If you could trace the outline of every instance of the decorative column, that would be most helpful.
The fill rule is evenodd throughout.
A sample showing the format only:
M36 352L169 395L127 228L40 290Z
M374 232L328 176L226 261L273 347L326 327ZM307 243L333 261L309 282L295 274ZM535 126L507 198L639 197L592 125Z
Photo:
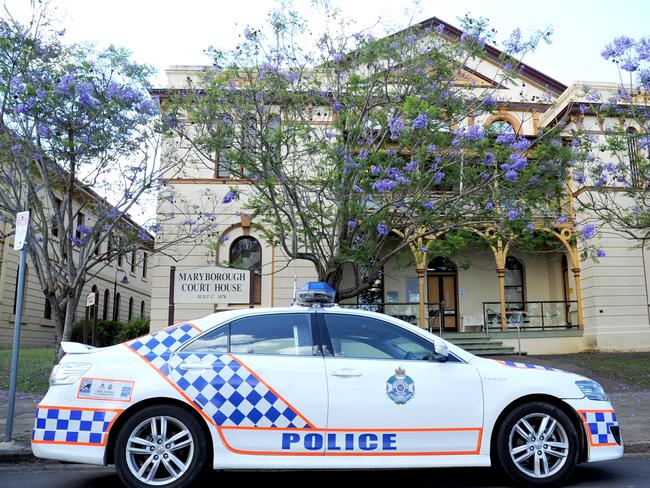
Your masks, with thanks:
M501 331L507 331L508 327L506 313L506 306L505 283L505 268L497 268L499 288L500 311L501 319Z
M419 327L426 329L427 327L427 320L425 302L425 295L426 289L425 284L426 272L426 268L418 267L417 266L416 271L418 275L419 293L419 314L418 323Z
M576 291L577 310L578 318L578 326L580 330L584 330L583 304L582 299L582 294L580 276L580 267L573 267L572 270L574 277L574 284Z

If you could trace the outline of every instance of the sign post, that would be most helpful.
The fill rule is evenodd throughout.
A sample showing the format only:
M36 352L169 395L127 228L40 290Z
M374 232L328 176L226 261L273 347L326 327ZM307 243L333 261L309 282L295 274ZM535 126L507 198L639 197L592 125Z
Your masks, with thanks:
M83 343L88 345L87 336L87 323L89 316L89 310L93 321L91 340L91 345L94 346L96 345L97 326L96 313L96 308L95 306L97 297L96 292L92 292L87 295L86 302L84 321L83 332Z
M14 250L20 250L20 262L18 272L18 283L16 299L16 308L11 367L8 400L8 409L5 436L5 441L9 443L12 439L17 381L17 375L20 341L20 330L23 311L23 303L26 260L26 250L25 243L27 238L27 234L29 221L29 211L24 211L17 214L16 219L14 243Z

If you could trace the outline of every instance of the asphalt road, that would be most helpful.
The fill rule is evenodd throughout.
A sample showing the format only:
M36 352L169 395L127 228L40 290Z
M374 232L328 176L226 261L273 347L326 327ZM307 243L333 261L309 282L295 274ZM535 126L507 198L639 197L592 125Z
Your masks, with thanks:
M334 486L372 485L417 488L431 487L442 488L461 487L502 488L512 486L503 476L491 469L477 468L473 469L431 469L382 471L284 472L216 472L199 486L214 487L216 481L227 486L307 486L324 483ZM113 467L96 467L48 462L36 462L25 464L0 464L0 486L10 488L36 488L40 487L57 488L115 488L121 485ZM643 488L650 486L650 455L628 455L620 460L578 466L566 487Z

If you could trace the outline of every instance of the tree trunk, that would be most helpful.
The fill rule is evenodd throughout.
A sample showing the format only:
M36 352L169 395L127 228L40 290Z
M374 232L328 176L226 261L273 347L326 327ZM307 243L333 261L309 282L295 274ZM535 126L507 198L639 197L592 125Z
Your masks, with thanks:
M74 296L68 298L66 305L65 314L56 314L57 346L56 352L54 360L56 364L63 357L64 353L61 347L61 341L69 342L71 338L77 302Z

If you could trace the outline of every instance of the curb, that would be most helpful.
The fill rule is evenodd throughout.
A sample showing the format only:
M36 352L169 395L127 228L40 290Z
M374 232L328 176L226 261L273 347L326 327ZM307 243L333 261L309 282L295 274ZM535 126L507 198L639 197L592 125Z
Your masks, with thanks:
M640 441L642 442L633 442L624 444L624 453L646 453L650 452L650 442Z

